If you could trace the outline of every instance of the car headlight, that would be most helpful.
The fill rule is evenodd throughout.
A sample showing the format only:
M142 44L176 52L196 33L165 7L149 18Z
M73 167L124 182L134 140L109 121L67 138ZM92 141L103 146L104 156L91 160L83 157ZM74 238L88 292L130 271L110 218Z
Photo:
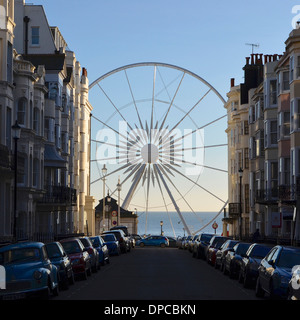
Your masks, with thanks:
M34 271L33 275L34 279L39 280L42 278L42 272L41 272L37 270L35 271Z

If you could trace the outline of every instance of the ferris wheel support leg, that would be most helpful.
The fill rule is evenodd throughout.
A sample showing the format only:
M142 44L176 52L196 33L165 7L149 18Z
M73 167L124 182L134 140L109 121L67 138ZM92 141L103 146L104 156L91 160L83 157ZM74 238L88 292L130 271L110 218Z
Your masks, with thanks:
M130 203L134 193L135 192L138 185L143 175L146 168L146 166L144 163L139 170L139 172L136 177L131 186L123 203L122 206L126 211Z
M155 165L156 168L161 180L162 180L163 184L166 189L169 196L180 218L183 223L184 227L188 234L188 235L192 235L192 234L184 219L180 210L166 182L162 175L161 171L157 165Z

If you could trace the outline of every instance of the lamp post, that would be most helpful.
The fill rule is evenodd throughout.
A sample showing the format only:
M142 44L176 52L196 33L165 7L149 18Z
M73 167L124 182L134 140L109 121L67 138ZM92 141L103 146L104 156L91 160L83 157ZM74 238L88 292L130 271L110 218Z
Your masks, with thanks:
M111 198L109 194L109 190L107 193L107 205L105 207L108 219L107 218L108 227L108 231L110 227L111 215L108 213L110 212L110 208Z
M102 224L102 228L104 232L105 230L105 182L106 178L105 177L107 173L107 169L104 163L102 170L103 179L102 177L103 183L103 211Z
M118 189L118 213L117 220L117 224L120 225L120 194L122 187L122 185L120 183L120 178L118 178L117 191Z
M17 163L17 145L18 141L20 138L21 131L21 127L18 125L18 121L16 120L15 124L12 127L12 134L14 141L14 188L14 210L13 229L13 238L15 242L17 239L16 229L17 225L17 172L18 168Z
M161 231L161 237L163 235L163 231L162 226L163 228L163 221L160 221Z
M239 202L240 209L239 226L239 238L241 241L242 237L242 181L243 171L241 167L238 172L239 172L240 183Z

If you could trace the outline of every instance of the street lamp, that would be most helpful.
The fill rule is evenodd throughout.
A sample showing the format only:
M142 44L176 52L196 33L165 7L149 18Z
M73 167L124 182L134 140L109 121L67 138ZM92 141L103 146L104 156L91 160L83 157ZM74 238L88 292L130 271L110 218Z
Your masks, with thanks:
M106 178L105 177L107 173L107 169L104 163L102 170L103 179L102 177L103 183L103 213L102 222L103 226L102 227L104 232L105 230L105 182Z
M118 213L117 220L117 224L120 225L120 194L122 187L122 185L120 183L120 178L118 178L117 191L118 189Z
M20 138L21 131L21 127L18 125L18 121L16 120L15 124L12 127L12 136L15 142L14 145L14 192L14 209L13 236L14 241L18 240L17 239L16 229L17 223L17 172L18 168L17 163L17 143Z
M239 173L240 183L240 190L239 194L240 198L239 203L240 209L239 226L239 238L241 241L242 237L242 181L243 171L241 167L238 172Z
M160 221L161 231L161 237L163 235L163 231L162 226L163 228L163 221Z

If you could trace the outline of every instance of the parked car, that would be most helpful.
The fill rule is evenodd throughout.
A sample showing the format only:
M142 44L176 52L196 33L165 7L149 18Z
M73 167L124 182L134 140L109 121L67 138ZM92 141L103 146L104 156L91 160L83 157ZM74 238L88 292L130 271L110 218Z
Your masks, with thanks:
M163 236L156 236L154 235L138 241L137 244L138 245L141 247L148 246L157 246L164 247L169 246L169 241L167 237Z
M224 267L225 259L226 256L229 250L233 248L239 241L235 240L228 240L224 242L219 251L217 251L216 256L215 263L215 267L216 269L220 268L221 270L222 271Z
M112 234L105 234L101 235L101 237L103 240L105 245L107 246L109 255L119 255L121 252L120 246L118 241L115 235L111 233Z
M199 235L195 235L188 241L188 245L187 249L190 250L188 251L192 253L193 252L193 248L195 240L198 236Z
M223 271L224 275L229 274L229 277L232 278L236 277L239 275L240 267L242 260L251 244L252 243L239 242L231 249L229 249L225 257Z
M92 243L89 237L80 237L79 239L82 243L89 254L91 259L91 263L92 271L95 272L100 269L99 256L99 254L96 248L94 248Z
M92 271L91 259L89 254L82 243L78 238L69 238L60 240L60 241L65 251L70 258L71 259L73 272L75 276L81 276L86 280L88 275L89 276L90 276Z
M141 238L141 236L137 234L132 234L131 236L135 239L135 241L142 239Z
M177 246L179 249L183 249L184 243L186 239L185 235L184 237L180 237L177 241Z
M183 246L182 244L184 250L187 250L189 246L189 241L190 241L194 238L192 237L194 236L190 235L186 237L183 242Z
M112 230L122 230L127 238L129 236L131 235L129 234L127 226L121 225L117 226L115 226L109 229Z
M177 246L177 242L175 238L167 236L169 237L167 237L169 241L169 247L176 247Z
M73 284L75 283L71 260L66 253L62 246L59 242L53 242L45 245L47 250L48 256L52 264L53 264L57 267L59 274L59 283L62 288L67 289L68 289L69 285L69 284Z
M48 299L52 293L54 295L59 295L58 271L57 267L51 263L45 245L39 242L22 242L0 247L0 265L4 266L6 275L6 289L0 289L0 299L5 300L12 300L23 299L32 296L37 296Z
M104 231L101 236L105 234L114 234L116 237L120 245L121 252L123 253L130 252L131 248L131 245L129 240L128 237L126 237L125 233L120 229L116 230Z
M295 265L292 269L292 277L290 281L289 280L288 296L288 300L300 300L300 265Z
M214 235L213 234L205 233L201 233L195 240L193 250L193 257L200 259L199 258L205 259L205 252L206 252L205 248L208 246L211 239Z
M215 264L217 251L220 250L220 249L224 242L225 242L229 239L227 237L219 236L213 236L211 239L209 244L207 248L206 259L206 261L210 264L214 266Z
M104 241L104 239L100 236L93 236L95 237L90 237L90 241L92 242L93 248L97 250L98 254L98 261L100 267L100 265L104 266L106 262L107 264L110 263L109 256L109 250L107 245ZM115 235L110 235L113 236Z
M258 275L256 285L256 296L260 297L264 295L265 291L269 294L272 299L277 297L286 299L288 297L289 283L292 277L292 268L296 265L300 265L300 248L288 247L277 245L262 259L258 268Z
M258 268L262 259L269 253L273 246L268 244L254 243L255 244L251 244L242 260L239 275L239 283L243 283L244 287L248 287L252 285L257 282L256 281L258 276Z

